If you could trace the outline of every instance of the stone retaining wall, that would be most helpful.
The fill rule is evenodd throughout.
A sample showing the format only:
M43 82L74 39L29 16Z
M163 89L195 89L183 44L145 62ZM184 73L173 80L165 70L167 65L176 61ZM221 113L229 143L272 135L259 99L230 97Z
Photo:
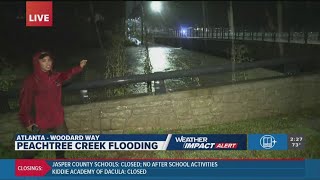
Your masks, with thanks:
M125 133L129 130L149 130L155 128L175 129L178 128L191 128L203 126L211 124L262 117L274 116L280 114L285 114L298 111L302 109L319 107L320 103L320 74L312 75L260 81L206 88L182 91L152 96L146 96L120 99L81 105L69 106L65 107L65 118L71 133ZM17 113L1 114L0 120L2 124L0 134L3 141L12 138L12 134L21 131L21 127L18 122Z

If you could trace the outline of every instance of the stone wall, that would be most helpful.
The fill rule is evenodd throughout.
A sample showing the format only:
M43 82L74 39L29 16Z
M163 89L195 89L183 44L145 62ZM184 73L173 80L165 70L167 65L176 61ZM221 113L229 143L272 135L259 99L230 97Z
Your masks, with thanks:
M281 79L252 82L214 87L176 92L153 96L147 96L123 99L113 100L102 102L83 105L70 106L65 108L66 121L70 129L88 131L92 131L105 133L112 132L125 132L130 129L142 130L156 128L174 128L185 127L187 128L230 121L277 115L277 114L295 112L302 108L310 108L320 104L320 75L308 75L310 76L293 77Z
M77 105L65 107L65 118L71 133L125 133L129 130L149 130L153 128L175 129L176 128L193 128L213 124L261 117L265 117L296 112L304 108L312 108L320 106L320 74L315 75L307 75L303 76L243 83L175 92L153 96L146 96L120 99L81 105ZM0 134L2 140L12 138L11 135L22 130L17 119L17 113L9 113L1 116L1 130Z

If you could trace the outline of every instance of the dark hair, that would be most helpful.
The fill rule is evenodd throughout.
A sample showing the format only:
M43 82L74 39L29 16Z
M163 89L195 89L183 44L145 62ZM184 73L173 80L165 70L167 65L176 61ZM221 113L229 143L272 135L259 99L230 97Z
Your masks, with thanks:
M53 58L51 54L52 53L46 52L48 51L44 51L40 53L39 58L39 59L43 59L44 57L49 56L51 58Z

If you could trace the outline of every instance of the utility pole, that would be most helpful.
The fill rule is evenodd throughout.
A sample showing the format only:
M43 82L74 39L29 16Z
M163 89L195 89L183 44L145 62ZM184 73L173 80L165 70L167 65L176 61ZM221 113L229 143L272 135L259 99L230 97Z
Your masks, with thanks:
M141 43L143 46L144 42L144 12L143 3L142 1L140 5L141 9Z
M284 55L284 50L283 43L279 41L281 41L281 35L283 31L283 16L282 18L283 14L283 8L282 3L283 2L279 1L277 3L277 11L278 27L278 34L279 34L278 38L279 42L278 41L279 49L279 53L281 57Z

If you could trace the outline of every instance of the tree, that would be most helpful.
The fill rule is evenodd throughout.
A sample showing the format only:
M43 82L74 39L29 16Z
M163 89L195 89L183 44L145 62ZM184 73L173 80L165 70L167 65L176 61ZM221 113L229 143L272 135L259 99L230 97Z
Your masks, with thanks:
M10 107L8 102L8 98L7 94L9 89L13 84L13 80L15 79L15 75L11 72L13 72L13 67L9 64L6 62L5 58L1 57L0 58L0 113L5 113L10 111Z

